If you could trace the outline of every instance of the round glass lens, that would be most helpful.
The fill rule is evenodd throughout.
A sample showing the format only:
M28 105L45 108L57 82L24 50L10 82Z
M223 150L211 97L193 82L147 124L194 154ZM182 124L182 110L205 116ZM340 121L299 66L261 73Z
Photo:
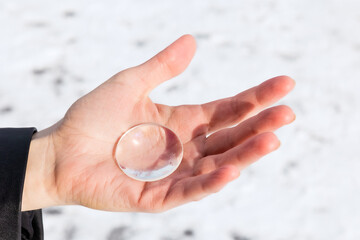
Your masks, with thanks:
M145 123L133 127L123 134L119 140L116 147L115 157L120 168L125 174L134 179L142 181L154 181L159 180L168 176L175 171L180 164L183 156L183 147L181 142L177 135L170 129L161 125L154 123Z

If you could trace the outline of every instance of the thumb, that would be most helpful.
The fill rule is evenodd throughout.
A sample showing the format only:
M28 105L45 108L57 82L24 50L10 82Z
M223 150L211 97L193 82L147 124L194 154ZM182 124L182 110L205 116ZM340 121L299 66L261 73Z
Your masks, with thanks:
M147 95L157 86L163 82L172 78L178 75L184 71L189 64L195 53L196 47L196 43L194 38L190 35L184 35L178 39L166 48L156 55L144 63L140 65L126 70L128 79L127 80L131 81L131 85L135 85L142 95Z

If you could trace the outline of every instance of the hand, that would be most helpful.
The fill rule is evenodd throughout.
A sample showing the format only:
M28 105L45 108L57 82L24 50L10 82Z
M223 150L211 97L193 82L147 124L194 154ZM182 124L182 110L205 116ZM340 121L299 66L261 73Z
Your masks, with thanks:
M293 121L295 116L288 106L279 106L263 110L266 107L282 98L294 87L294 81L288 77L282 76L271 79L257 86L232 97L198 105L167 106L153 103L148 96L155 87L165 81L174 77L184 71L195 53L195 40L189 35L185 35L157 55L141 65L122 71L74 103L60 121L50 128L35 134L31 145L24 192L23 211L48 206L71 204L77 204L96 209L115 211L133 211L156 212L163 211L194 200L198 200L221 189L229 182L237 178L240 171L261 157L278 148L280 142L272 132L278 128ZM170 127L178 134L184 146L184 156L181 164L175 172L166 178L155 182L140 182L127 177L118 167L114 158L114 148L120 136L131 127L144 122L155 122ZM251 116L262 110L257 116ZM35 188L38 193L34 194Z

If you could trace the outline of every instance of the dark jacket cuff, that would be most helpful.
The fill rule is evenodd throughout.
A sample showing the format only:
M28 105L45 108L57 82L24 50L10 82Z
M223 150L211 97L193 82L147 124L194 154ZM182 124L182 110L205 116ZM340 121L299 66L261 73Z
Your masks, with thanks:
M35 128L0 128L0 239L5 240L18 240L22 239L43 240L43 230L41 210L21 212L21 206L26 167L31 139L36 130Z

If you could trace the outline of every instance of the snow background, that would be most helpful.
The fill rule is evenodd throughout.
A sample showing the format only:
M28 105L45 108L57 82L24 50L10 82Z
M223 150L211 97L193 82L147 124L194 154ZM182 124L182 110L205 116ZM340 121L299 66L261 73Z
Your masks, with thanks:
M351 240L360 239L360 164L359 158L360 112L360 2L355 0L230 0L184 1L136 0L74 1L16 0L10 1L0 0L0 126L35 126L40 130L51 125L60 119L73 102L120 70L142 63L183 34L192 33L198 41L198 51L187 71L177 78L162 85L150 95L154 101L173 105L204 102L233 95L276 75L289 75L297 81L296 89L280 103L290 105L298 116L296 122L276 132L283 144L281 148L244 171L239 179L230 184L221 192L202 200L159 214L101 212L77 206L60 207L44 209L45 236L47 240L121 240L155 239L166 240L208 239L235 240L313 240L332 239Z

